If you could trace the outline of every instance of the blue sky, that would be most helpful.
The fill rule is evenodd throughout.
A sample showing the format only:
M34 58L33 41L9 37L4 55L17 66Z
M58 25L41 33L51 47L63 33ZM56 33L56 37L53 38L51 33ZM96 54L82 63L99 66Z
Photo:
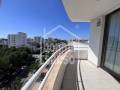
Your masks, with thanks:
M79 23L71 22L66 13L63 6L62 1L63 0L3 0L2 5L0 8L0 37L7 37L7 34L12 33L22 32L26 32L27 33L29 37L39 36L43 34L43 28L46 28L46 32L49 32L50 30L58 25L62 25L77 35L82 38L89 38L90 27L90 23ZM58 29L58 30L54 32L49 36L58 37L58 38L62 37L62 39L65 39L71 37L67 33L62 30Z

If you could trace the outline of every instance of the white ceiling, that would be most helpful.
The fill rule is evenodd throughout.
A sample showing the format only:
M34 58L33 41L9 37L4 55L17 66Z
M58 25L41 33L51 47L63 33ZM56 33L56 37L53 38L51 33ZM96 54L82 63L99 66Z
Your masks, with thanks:
M63 4L68 15L70 19L74 22L90 21L92 19L104 14L106 14L110 12L119 7L120 7L120 0L63 0Z

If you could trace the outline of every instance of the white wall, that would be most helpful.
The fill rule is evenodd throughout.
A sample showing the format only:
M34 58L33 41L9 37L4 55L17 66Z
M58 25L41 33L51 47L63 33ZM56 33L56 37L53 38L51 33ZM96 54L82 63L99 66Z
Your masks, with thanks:
M104 16L100 16L100 17L93 19L91 24L90 39L88 53L88 60L92 62L94 64L98 66L100 65L101 56L102 46L103 39L104 29L105 17ZM99 26L97 26L98 19L101 19L101 25Z
M74 58L76 59L80 59L83 60L81 59L86 60L88 59L88 43L77 42L73 42L73 44L72 44L74 48Z
M77 59L84 60L88 60L88 48L85 49L87 50L75 50L74 53L74 58Z

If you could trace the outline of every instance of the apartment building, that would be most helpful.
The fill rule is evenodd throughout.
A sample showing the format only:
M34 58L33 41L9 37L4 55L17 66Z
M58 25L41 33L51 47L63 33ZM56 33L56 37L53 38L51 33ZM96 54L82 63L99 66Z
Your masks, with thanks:
M40 43L40 42L42 38L38 36L35 36L34 39L35 42Z
M88 58L89 61L95 65L104 69L116 77L120 79L120 0L62 0L66 11L69 17L72 22L91 22L91 27L89 43Z
M7 46L8 44L8 39L0 39L0 45L4 45Z
M27 37L26 33L20 32L16 33L18 34L9 34L8 37L8 47L17 47L26 46L27 42Z

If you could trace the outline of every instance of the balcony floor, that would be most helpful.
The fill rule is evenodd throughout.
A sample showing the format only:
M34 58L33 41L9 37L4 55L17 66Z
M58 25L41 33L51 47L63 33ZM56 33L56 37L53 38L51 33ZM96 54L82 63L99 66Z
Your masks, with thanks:
M77 75L79 75L77 71L77 63L80 62L80 69L81 77L80 77L82 80L83 84L78 85L81 87L84 87L84 89L82 88L83 89L78 89L81 90L120 90L120 83L108 73L102 69L100 68L98 68L91 63L87 60L79 60L81 61L76 61L74 62L76 63L72 64L69 63L66 68L63 79L61 87L61 89L59 90L79 90L77 89L77 83L76 85L77 79ZM81 81L80 82L81 84Z
M96 68L96 66L95 66L91 63L88 61L83 60L81 61L80 62L81 72L84 86L85 88L85 90L120 90L120 83L115 80L112 76L102 69L100 68Z
M74 64L72 64L68 63L68 64L65 71L62 83L61 90L77 90L76 82L77 80L77 62L76 60Z

